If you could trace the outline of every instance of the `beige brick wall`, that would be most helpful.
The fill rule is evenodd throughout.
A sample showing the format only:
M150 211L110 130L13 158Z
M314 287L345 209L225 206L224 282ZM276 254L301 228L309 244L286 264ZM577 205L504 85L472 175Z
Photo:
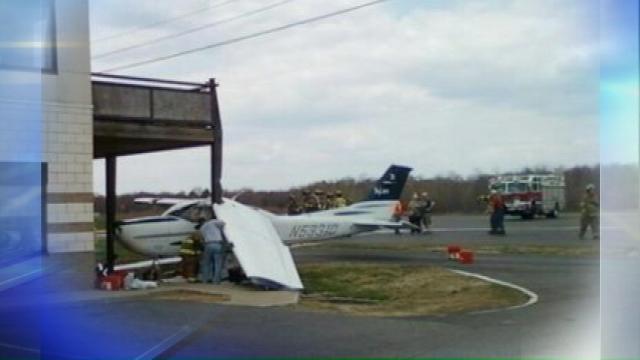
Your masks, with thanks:
M92 166L93 156L93 120L91 98L88 1L84 0L56 0L56 10L58 74L43 74L43 158L48 164L48 251L55 252L91 251L94 247L93 222L93 202L92 198L93 186Z
M82 113L78 111L70 112L57 111L47 113L44 126L44 157L48 164L49 172L49 179L48 188L49 192L85 193L93 191L92 182L92 164L93 156L92 117L90 109Z
M93 184L92 165L93 157L92 112L90 106L49 104L45 112L43 125L44 159L48 165L48 183L47 187L49 202L47 206L48 222L48 230L47 247L49 252L94 251L94 241L93 232L88 230L93 222L93 203L87 195L93 192Z
M92 198L93 120L91 98L88 0L56 0L55 12L57 68L55 73L42 73L38 71L11 71L0 69L0 77L2 84L0 95L0 119L3 127L0 133L0 161L19 161L44 162L48 164L47 247L50 252L93 251L93 202ZM22 92L6 90L24 88L25 84L31 86Z
M48 235L48 251L51 253L74 252L81 252L94 251L94 232L82 232L80 233L66 233L58 234L56 233Z

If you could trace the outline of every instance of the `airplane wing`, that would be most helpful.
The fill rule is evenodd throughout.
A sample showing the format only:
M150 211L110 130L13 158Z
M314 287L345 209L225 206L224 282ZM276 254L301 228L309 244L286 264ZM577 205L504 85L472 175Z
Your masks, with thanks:
M416 226L406 221L394 222L390 221L374 220L363 220L361 221L355 221L353 226L364 228L368 230L380 228L390 228L394 229L399 228L410 228Z
M146 197L142 198L135 198L133 203L139 204L162 205L167 205L169 206L192 201L199 201L198 199L172 198L155 198Z
M282 242L269 218L260 212L230 199L225 199L223 204L214 204L214 208L217 218L225 222L224 232L229 241L234 245L233 251L247 277L258 284L276 283L290 289L302 289L303 287L289 249Z
M114 271L131 270L150 267L155 264L160 265L172 264L179 263L182 259L179 257L171 257L169 258L165 258L154 260L150 260L142 261L131 263L115 265L114 267Z

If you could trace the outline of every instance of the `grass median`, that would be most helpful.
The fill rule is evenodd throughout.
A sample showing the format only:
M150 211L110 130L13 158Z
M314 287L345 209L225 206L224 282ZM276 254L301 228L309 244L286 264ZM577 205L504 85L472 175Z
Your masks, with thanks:
M528 300L526 295L516 290L477 279L463 276L442 268L431 266L417 266L378 264L352 264L330 263L328 264L311 264L301 265L299 269L305 289L299 306L316 311L325 311L374 316L406 316L439 315L503 308L524 303Z

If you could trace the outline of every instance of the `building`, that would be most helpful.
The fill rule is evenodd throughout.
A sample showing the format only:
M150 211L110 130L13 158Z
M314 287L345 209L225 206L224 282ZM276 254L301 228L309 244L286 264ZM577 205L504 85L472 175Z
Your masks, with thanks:
M86 1L65 0L49 1L26 0L19 2L11 2L10 8L2 9L6 17L2 38L5 42L9 40L13 47L3 48L0 64L1 77L10 80L2 86L3 90L0 96L1 110L11 124L0 131L0 142L5 145L0 152L0 161L19 163L43 163L46 183L42 184L46 190L46 233L44 246L48 252L91 251L94 245L93 226L92 147L92 108L91 99L88 6ZM27 127L24 119L29 119Z
M0 175L0 246L3 241L21 249L21 253L44 250L48 253L94 251L93 196L93 158L107 158L107 197L112 209L109 220L112 226L115 219L115 160L117 156L193 146L212 145L212 158L214 163L212 189L219 195L221 136L215 82L193 83L114 76L106 74L91 74L88 0L22 0L18 2L2 1L0 41L5 44L0 51L0 115L4 123L0 134L0 168L5 176ZM33 229L42 229L39 235L34 235ZM110 240L112 244L114 230L111 226Z

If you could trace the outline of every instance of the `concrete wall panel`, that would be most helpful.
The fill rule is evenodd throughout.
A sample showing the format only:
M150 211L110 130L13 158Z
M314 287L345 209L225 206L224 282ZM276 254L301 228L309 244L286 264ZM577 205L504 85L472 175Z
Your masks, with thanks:
M117 86L98 84L93 84L93 96L94 114L97 116L113 116L124 117L147 118L151 117L150 104L150 90L142 88L136 88L125 86Z
M209 94L203 93L190 93L167 90L154 90L153 96L154 112L154 118L158 119L181 120L190 120L211 121L210 106L210 98Z

